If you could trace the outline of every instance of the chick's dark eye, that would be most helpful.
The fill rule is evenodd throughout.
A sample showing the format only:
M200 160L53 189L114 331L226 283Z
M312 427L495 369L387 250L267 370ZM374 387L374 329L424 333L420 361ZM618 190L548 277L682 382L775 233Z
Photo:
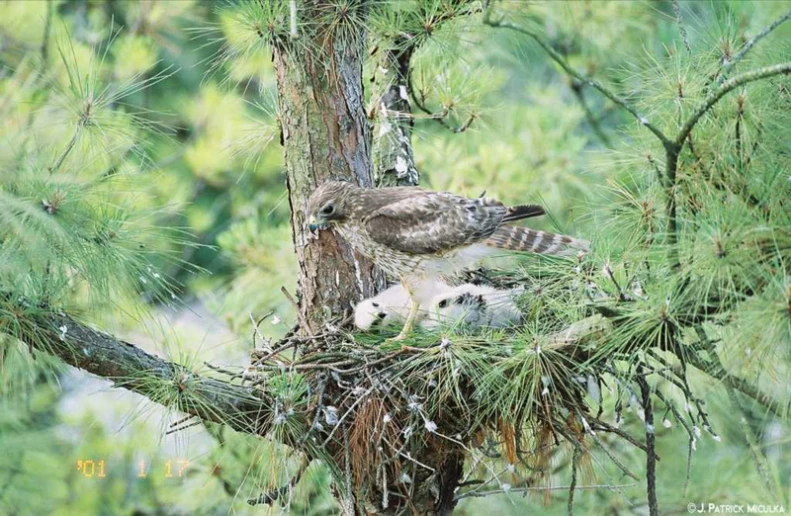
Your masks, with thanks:
M440 301L438 305L440 309L441 308L446 308L448 305L448 300L445 299L445 300Z
M334 206L332 205L328 205L323 207L319 212L323 215L331 215L334 211Z

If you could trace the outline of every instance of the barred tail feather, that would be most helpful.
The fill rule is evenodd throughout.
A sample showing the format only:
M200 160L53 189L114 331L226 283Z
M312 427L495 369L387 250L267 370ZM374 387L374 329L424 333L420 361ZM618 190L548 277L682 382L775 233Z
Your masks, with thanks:
M515 251L520 251L559 256L573 256L581 251L586 253L589 249L589 242L567 236L550 233L517 226L502 226L497 229L487 240L483 242L487 246Z

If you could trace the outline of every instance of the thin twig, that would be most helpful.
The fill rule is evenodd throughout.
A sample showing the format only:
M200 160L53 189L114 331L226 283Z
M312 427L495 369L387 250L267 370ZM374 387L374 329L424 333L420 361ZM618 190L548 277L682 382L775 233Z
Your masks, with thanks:
M745 380L728 372L721 363L718 355L710 344L706 350L711 357L713 362L708 362L703 359L696 353L688 353L687 360L691 365L710 376L722 382L727 386L736 390L758 402L776 416L780 418L786 418L791 406L785 406L775 400L768 394L761 391Z
M300 35L298 34L297 17L297 7L296 0L289 0L289 9L290 31L290 38L296 38Z
M255 341L256 335L263 342L261 343L266 343L267 341L260 332L259 329L260 324L266 319L273 315L275 311L270 311L256 321L253 317L252 313L249 314L250 319L253 324L252 344L252 348L255 349Z
M237 373L223 368L218 366L216 366L204 361L204 365L210 369L216 372L229 376L229 381L234 379L243 377L243 372L239 372Z
M573 511L574 497L577 481L577 476L582 450L582 446L575 443L571 466L572 470L572 475L569 490L567 506L568 512L568 516L573 516Z
M192 427L202 425L204 420L200 420L195 421L183 426L174 427L169 429L165 432L165 435L173 434L187 429Z
M595 434L595 433L591 432L587 434L601 447L604 452L617 467L625 474L631 478L639 481L639 477L630 470L609 450L601 439Z
M679 27L679 31L682 38L683 43L688 53L691 55L692 53L687 32L681 16L680 8L678 0L673 0L672 5L674 13L677 23Z
M53 165L49 169L50 174L57 172L66 158L74 147L84 125L80 122L77 127L72 137L66 146Z
M454 499L459 500L470 497L483 497L495 494L508 493L513 493L537 491L548 491L569 490L571 486L535 486L528 487L505 489L497 489L482 491L472 491L460 494ZM597 485L575 486L575 490L603 489L614 490L636 486L635 482L628 484L621 484L611 485L605 484Z
M790 10L766 27L759 33L751 39L745 43L742 47L733 57L722 64L722 72L715 84L715 87L718 87L724 83L727 78L728 72L732 70L758 42L764 38L780 25L791 18L791 10Z
M43 68L47 66L48 55L49 39L50 41L51 23L53 12L54 2L48 1L47 3L44 33L40 52L42 61L41 66Z
M361 401L367 397L374 389L374 387L371 387L362 394L351 404L347 410L334 426L332 430L322 444L322 447L326 447L329 442L332 438L337 430L341 425L345 419Z
M446 106L438 113L432 112L421 98L426 96L421 92L420 99L416 94L412 85L414 82L410 76L407 85L410 96L414 104L422 111L429 116L428 118L437 122L444 127L454 133L461 133L467 130L476 118L476 114L472 113L464 123L459 126L454 127L447 120L450 111Z
M768 491L774 499L778 499L777 487L772 478L766 458L759 443L759 439L749 422L745 413L734 393L734 389L727 389L729 400L737 412L739 421L744 432L744 436L750 450L757 472L764 482Z
M300 309L299 305L294 298L288 291L285 286L281 286L281 291L294 308L297 314L297 316L303 329L307 330L311 335L315 335L315 333L308 321L303 314Z
M609 433L613 433L624 439L646 453L649 451L645 444L640 442L634 437L624 431L596 418L590 418L591 428L595 430L601 430ZM659 460L658 456L656 460Z

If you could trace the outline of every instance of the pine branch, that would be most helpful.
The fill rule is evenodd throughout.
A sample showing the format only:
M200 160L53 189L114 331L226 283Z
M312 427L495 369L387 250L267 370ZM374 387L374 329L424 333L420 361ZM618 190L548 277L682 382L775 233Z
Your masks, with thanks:
M400 32L383 52L378 69L385 71L376 75L375 79L382 79L388 83L384 91L369 114L369 118L377 117L374 133L374 145L373 154L375 158L374 176L377 186L416 186L419 182L419 172L416 167L411 142L414 120L409 100L412 89L410 68L412 56L426 39L415 34ZM446 5L444 10L431 19L430 33L435 32L444 25L457 18L480 12L481 8L477 6L470 0L455 0ZM438 122L445 123L444 119Z
M745 73L727 81L718 81L716 90L710 93L683 125L676 138L672 140L640 114L634 106L598 81L587 76L573 68L551 44L537 33L527 28L503 21L492 21L489 8L484 16L484 24L492 27L509 29L530 36L567 74L583 84L591 86L628 112L659 139L666 152L665 176L662 180L666 196L667 229L670 261L673 268L680 268L680 262L676 245L678 237L677 208L675 189L679 155L692 130L702 116L714 106L725 94L742 85L753 81L785 73L791 73L791 62L767 67ZM735 57L731 66L743 58L746 53L759 41L791 16L791 11L774 22L746 44Z
M653 133L662 143L667 148L674 143L657 127L649 122L647 118L641 115L633 105L597 80L586 75L573 68L558 51L554 49L548 41L532 30L505 21L492 21L487 10L484 20L484 24L496 28L503 28L515 31L529 36L536 41L547 54L569 75L583 84L593 87L613 102L628 112L643 126Z
M734 389L751 398L773 413L776 417L784 419L791 410L791 406L782 404L775 400L769 395L742 378L728 372L722 363L711 341L706 338L701 340L700 344L710 357L710 361L706 361L697 353L687 353L683 356L689 364L721 382L730 389ZM699 327L697 330L700 335L705 337L705 332Z
M198 375L181 366L150 354L129 343L90 328L64 313L46 309L31 312L30 308L18 309L9 303L3 308L6 313L24 313L6 324L0 325L0 329L27 344L33 349L58 357L65 363L111 381L114 385L142 395L158 403L178 409L206 421L227 425L240 432L259 435L266 432L268 416L273 410L268 401L255 396L249 388ZM5 299L15 299L10 294Z
M730 59L723 63L722 68L722 73L715 84L718 88L727 78L728 72L732 70L745 56L755 45L768 35L775 29L786 21L791 19L791 10L790 10L766 27L758 34L744 44L740 50Z
M419 182L419 173L416 167L411 141L414 122L411 116L411 108L408 95L410 77L409 70L414 48L411 44L406 48L399 48L399 42L395 42L394 47L385 51L380 65L392 78L374 110L377 121L374 132L375 138L373 151L375 162L374 176L377 186L416 186Z
M596 117L585 98L583 90L583 84L577 80L573 80L571 86L572 91L583 109L587 121L590 127L602 144L609 148L613 147L612 143L609 137L602 128L600 123L600 119Z
M687 120L682 127L674 141L675 145L681 149L692 130L699 121L702 116L707 112L725 95L731 91L747 83L777 75L784 74L791 74L791 62L787 62L779 64L760 68L737 76L731 79L726 81L714 91L709 94Z

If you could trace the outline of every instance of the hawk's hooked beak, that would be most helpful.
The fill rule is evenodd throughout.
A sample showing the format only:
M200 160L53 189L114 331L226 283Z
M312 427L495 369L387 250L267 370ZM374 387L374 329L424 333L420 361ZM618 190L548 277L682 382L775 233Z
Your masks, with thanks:
M328 223L323 220L318 220L315 215L311 215L308 221L308 227L311 232L314 232L318 230L322 230L328 228Z

